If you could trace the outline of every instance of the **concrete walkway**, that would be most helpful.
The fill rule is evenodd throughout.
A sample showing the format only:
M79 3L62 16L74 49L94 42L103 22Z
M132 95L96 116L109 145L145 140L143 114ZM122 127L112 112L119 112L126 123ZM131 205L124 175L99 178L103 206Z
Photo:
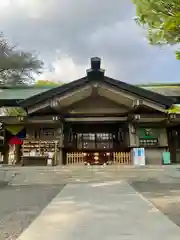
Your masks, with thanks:
M64 184L78 182L84 183L97 182L112 181L123 180L132 181L136 179L138 181L146 181L149 179L155 179L161 182L167 182L177 180L178 178L178 182L180 178L180 172L173 166L148 166L144 167L124 166L117 165L101 166L85 166L79 165L81 166L51 167L2 167L0 170L0 180L8 182L10 181L10 185L16 186L20 185L24 185L51 184Z
M17 240L37 240L41 239L46 240L52 239L53 240L119 240L138 240L142 238L144 240L156 240L160 239L167 240L179 240L180 236L180 228L179 228L138 193L127 183L119 181L117 181L98 184L93 183L85 184L69 184L64 189L44 210L41 214Z

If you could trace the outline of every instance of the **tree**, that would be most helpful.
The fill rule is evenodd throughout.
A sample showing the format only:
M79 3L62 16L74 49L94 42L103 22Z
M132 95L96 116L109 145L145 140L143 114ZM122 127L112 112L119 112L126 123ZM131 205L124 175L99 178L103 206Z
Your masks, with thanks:
M21 51L16 49L16 46L11 46L5 38L3 34L1 32L0 37L0 83L3 84L17 85L18 84L28 84L34 82L33 74L39 74L41 71L43 65L42 61L38 60L36 54L33 55L32 53Z
M155 45L164 45L168 44L171 45L175 45L180 43L180 1L178 0L133 0L133 1L136 6L136 22L142 26L146 26L148 29L148 39L150 44ZM180 51L176 50L176 56L180 61Z
M27 115L24 109L20 107L4 107L4 112L5 116L26 116Z
M54 87L62 85L62 83L58 82L51 81L47 80L39 80L36 82L36 86L47 86L51 87L52 86L56 86Z

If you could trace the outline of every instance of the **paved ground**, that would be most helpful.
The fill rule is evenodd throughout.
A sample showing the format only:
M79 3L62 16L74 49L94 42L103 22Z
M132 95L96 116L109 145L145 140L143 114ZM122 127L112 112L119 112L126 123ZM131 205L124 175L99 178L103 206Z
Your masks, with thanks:
M43 185L30 185L28 186L11 186L5 187L0 189L0 240L6 239L13 240L17 238L24 229L28 227L28 226L40 213L43 209L60 191L64 186L62 185L49 185L51 186Z
M164 213L173 221L180 226L180 171L178 171L178 167L159 167L137 168L112 166L104 167L86 167L70 167L60 168L44 167L6 168L0 169L0 181L3 180L7 181L11 180L10 185L2 188L0 184L0 240L3 239L15 240L19 235L40 213L44 207L46 207L53 197L56 196L67 183L77 185L80 183L84 184L91 183L96 183L108 181L124 181L132 185L135 189L143 194L145 198L149 199L151 201ZM5 169L8 174L3 174Z
M155 179L161 179L161 181L171 181L171 176L168 175L167 168L155 167L141 168L125 167L113 166L92 166L88 167L84 166L52 167L26 167L6 168L0 169L0 179L3 178L4 170L7 174L5 180L12 179L12 185L20 185L25 184L23 185L42 184L56 184L80 182L96 182L105 181L117 179L132 179L145 180L150 178ZM174 175L174 167L171 170ZM12 175L14 175L16 172L16 176L12 178Z
M133 182L132 185L135 189L141 193L144 197L148 199L162 212L171 220L180 227L180 182L176 183L161 183L157 181L153 182L149 181L145 182Z
M63 240L97 240L101 239L106 240L137 240L141 239L146 240L159 239L170 240L179 240L180 234L180 228L171 221L146 200L144 199L127 183L119 181L113 182L109 182L98 184L93 183L89 184L68 184L63 190L40 215L18 239L19 240L38 240L40 239L47 240L51 239L56 240L62 239Z

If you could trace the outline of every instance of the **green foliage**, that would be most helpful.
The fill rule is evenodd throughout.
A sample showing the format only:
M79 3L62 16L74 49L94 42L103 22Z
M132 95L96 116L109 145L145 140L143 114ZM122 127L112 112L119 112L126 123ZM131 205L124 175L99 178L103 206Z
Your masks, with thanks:
M180 0L159 0L161 1L155 0L133 0L133 1L136 6L136 14L137 16L136 21L139 25L144 26L148 28L148 35L149 43L153 45L162 45L167 44L172 45L179 44L180 42ZM176 55L177 59L180 59L180 52L177 52Z
M39 60L38 60L36 56L31 53L22 51L16 49L15 46L10 46L10 45L6 39L4 38L3 34L0 34L0 83L3 84L17 85L18 84L26 84L34 82L33 74L39 74L42 68L43 64L44 63Z
M4 107L4 112L6 116L26 116L27 115L24 109L23 109L19 107L6 107L5 109Z
M59 83L47 80L39 80L36 82L36 86L59 86L62 84L60 83Z
M180 59L180 51L176 51L176 57L179 61Z

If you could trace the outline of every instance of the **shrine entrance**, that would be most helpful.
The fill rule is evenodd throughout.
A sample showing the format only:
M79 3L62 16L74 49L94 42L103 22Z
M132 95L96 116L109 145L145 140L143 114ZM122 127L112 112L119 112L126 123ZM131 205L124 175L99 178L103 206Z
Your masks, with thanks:
M126 152L66 152L66 164L69 165L76 164L95 165L106 165L115 164L126 165L130 165L132 164L130 151Z
M65 140L66 164L74 164L79 163L88 164L92 165L97 164L101 165L106 164L111 164L115 163L124 164L130 164L130 151L127 146L128 134L128 129L126 125L127 124L109 123L67 123L64 127L66 133L65 136L67 136Z

